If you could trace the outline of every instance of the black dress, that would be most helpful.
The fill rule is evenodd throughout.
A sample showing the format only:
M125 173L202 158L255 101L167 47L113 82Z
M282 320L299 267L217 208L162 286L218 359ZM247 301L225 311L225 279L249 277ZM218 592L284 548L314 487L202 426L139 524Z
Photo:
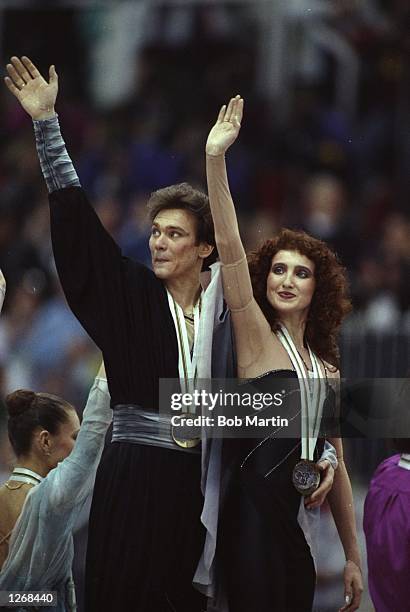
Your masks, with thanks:
M312 608L315 583L315 569L309 547L297 519L301 497L292 484L292 471L300 456L300 417L299 386L296 372L289 370L272 371L250 382L251 386L262 392L277 392L285 386L287 392L294 395L294 401L289 402L289 416L296 415L293 421L292 437L274 437L259 445L258 438L224 440L224 462L229 475L225 484L226 494L218 538L219 551L230 612L309 612ZM324 441L319 439L315 451L315 461L319 458L323 450Z
M202 550L204 534L200 519L203 500L200 490L200 455L128 443L116 442L109 445L104 452L97 474L90 517L86 578L86 612L129 610L140 612L199 612L205 608L204 598L190 585ZM70 308L103 353L113 408L119 404L135 404L147 410L158 411L158 378L178 378L178 352L176 335L164 286L149 269L122 256L118 247L103 227L81 188L67 188L50 193L51 226L53 249L59 277Z

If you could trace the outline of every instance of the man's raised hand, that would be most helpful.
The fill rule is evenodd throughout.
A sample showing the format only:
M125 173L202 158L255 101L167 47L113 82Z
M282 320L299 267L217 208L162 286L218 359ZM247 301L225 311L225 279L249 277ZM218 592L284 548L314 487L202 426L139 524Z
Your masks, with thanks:
M243 111L243 107L244 101L238 94L235 98L231 98L227 107L226 105L222 106L215 124L210 131L206 145L206 153L211 156L217 156L225 153L228 148L235 142L240 130Z
M22 106L31 117L36 120L40 120L50 118L55 115L54 107L58 90L58 77L54 66L50 66L49 71L49 83L45 80L36 67L28 57L24 56L20 59L14 55L7 67L8 76L4 79L8 88L19 101Z

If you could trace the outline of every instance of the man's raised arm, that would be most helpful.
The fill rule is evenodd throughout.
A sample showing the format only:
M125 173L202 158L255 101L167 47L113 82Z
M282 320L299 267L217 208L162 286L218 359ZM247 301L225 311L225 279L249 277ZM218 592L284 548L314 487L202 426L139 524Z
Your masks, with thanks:
M7 67L8 76L4 79L7 87L20 103L23 108L33 119L37 149L41 167L49 193L52 245L59 278L70 308L97 345L104 351L105 347L106 331L121 315L125 307L122 301L124 278L121 251L102 225L81 187L79 180L62 138L55 109L58 90L58 77L54 66L49 67L49 82L44 78L30 59L24 56L20 58L13 56Z

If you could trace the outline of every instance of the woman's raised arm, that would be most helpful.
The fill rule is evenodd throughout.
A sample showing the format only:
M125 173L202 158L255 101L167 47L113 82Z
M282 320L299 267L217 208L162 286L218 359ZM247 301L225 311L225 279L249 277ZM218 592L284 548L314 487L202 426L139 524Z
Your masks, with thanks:
M234 206L229 187L224 156L229 147L234 143L238 136L240 129L243 110L243 99L237 96L229 101L228 106L222 106L215 124L209 133L206 145L207 172L208 190L215 230L215 236L220 258L224 265L234 264L245 258L245 252L241 240Z
M239 95L229 101L228 106L222 106L215 124L210 131L206 145L206 155L208 190L211 210L214 223L216 243L223 268L224 297L231 311L238 359L238 377L258 375L260 369L266 367L260 361L266 342L266 338L270 336L270 326L254 298L246 255L240 236L235 209L229 187L224 154L237 138L240 130L243 111L243 100Z

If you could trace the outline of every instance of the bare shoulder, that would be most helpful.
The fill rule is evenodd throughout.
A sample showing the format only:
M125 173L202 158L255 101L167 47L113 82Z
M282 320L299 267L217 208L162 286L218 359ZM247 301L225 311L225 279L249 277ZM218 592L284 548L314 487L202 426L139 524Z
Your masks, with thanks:
M8 554L8 542L17 517L14 517L9 506L8 489L4 483L0 488L0 571Z
M16 518L20 513L25 499L28 493L33 486L33 485L16 481L6 481L0 488L0 513L3 518L7 513Z
M0 487L0 505L5 498L5 496L7 496L9 490L5 483L3 483Z
M265 325L260 327L257 333L256 329L247 328L248 338L247 345L253 347L253 351L245 350L244 344L237 343L238 363L238 376L241 378L255 378L269 371L276 370L285 370L294 369L286 351L266 320L264 319Z

